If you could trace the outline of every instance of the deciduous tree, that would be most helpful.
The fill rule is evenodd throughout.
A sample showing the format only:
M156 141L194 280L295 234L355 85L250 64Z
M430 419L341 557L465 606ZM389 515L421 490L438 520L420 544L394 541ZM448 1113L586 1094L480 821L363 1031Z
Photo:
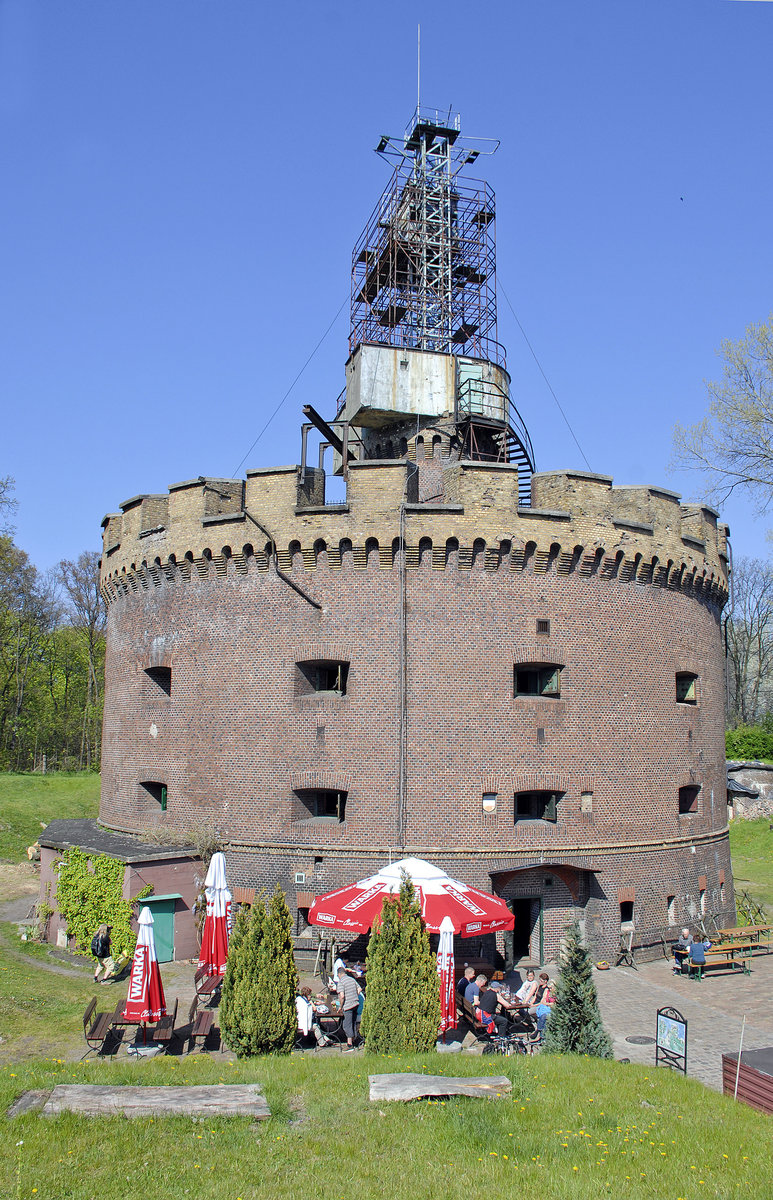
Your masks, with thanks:
M726 625L728 684L728 725L752 725L762 720L773 706L773 568L770 563L757 558L742 557L734 560L731 581L731 606Z
M736 490L746 492L759 513L768 511L773 500L773 312L766 322L749 325L743 337L735 341L727 339L721 343L719 354L722 364L722 380L706 383L709 402L709 412L702 421L691 427L676 425L674 433L675 465L700 472L707 482L707 498L722 503Z

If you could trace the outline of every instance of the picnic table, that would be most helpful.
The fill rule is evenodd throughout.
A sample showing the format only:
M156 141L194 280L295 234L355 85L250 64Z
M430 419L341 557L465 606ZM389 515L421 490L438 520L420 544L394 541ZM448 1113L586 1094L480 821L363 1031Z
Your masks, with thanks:
M742 939L750 941L757 945L764 945L769 949L770 936L773 931L773 925L756 925L752 926L736 927L718 930L722 942ZM766 942L761 941L764 935Z

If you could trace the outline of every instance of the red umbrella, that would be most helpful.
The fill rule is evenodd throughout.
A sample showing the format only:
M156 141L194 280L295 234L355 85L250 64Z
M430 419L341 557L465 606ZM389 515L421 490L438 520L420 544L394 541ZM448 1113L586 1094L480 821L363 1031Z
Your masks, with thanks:
M456 1004L454 972L453 923L450 918L446 916L441 923L439 946L437 956L437 964L440 981L440 993L441 1011L440 1032L444 1034L447 1029L456 1027Z
M153 930L153 918L148 907L143 907L140 914L138 938L132 965L127 998L123 1016L125 1020L139 1023L156 1022L166 1014L165 998L155 948Z
M212 857L205 882L206 904L206 913L199 960L199 967L205 967L210 975L223 975L225 971L231 924L231 895L226 883L224 854L217 852Z
M332 929L367 932L380 914L384 896L398 894L403 873L408 874L413 881L425 926L432 932L439 932L444 917L450 917L454 932L463 937L481 936L498 930L514 929L514 916L505 903L497 897L452 879L438 868L422 860L410 857L383 868L376 875L317 898L309 911L309 923L326 926Z

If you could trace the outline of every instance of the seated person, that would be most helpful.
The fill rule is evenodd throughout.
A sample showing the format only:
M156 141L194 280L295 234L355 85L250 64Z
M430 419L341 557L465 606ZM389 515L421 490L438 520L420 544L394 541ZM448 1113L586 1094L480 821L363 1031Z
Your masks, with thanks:
M542 1003L546 991L549 991L549 975L545 972L541 972L537 982L537 987L532 1002L528 1007L528 1012L532 1015L536 1015L537 1006Z
M684 927L681 932L681 936L674 945L672 951L675 962L674 970L677 974L681 972L683 964L688 956L689 949L693 941L689 928Z
M474 981L475 975L475 971L473 967L466 966L464 972L456 984L456 991L458 996L463 997L466 990L470 983Z
M553 980L549 980L538 1005L536 1014L537 1020L537 1028L539 1032L543 1032L549 1017L556 1002L556 986Z
M483 977L484 981L479 987L478 1004L474 1006L476 1018L480 1021L488 1033L506 1034L509 1027L509 1019L496 1011L500 998L497 992L490 988Z
M320 1026L317 1006L313 1002L311 998L312 993L310 987L302 987L296 999L297 1026L300 1033L305 1037L313 1034L319 1046L328 1046L333 1044L331 1039L324 1034Z
M535 971L528 969L526 975L526 979L517 990L515 993L516 998L519 1002L520 1006L527 1008L533 1002L538 986L535 976Z
M689 963L695 965L704 966L706 962L705 945L703 941L693 941L688 950L688 955Z
M485 986L487 982L486 975L480 974L467 985L464 994L464 999L474 1007L478 1005L478 998L481 986Z

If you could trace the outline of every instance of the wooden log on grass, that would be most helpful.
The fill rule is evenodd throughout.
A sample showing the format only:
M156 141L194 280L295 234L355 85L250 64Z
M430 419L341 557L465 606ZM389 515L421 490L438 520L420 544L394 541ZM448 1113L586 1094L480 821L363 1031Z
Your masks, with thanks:
M413 1100L429 1097L452 1096L468 1096L480 1098L498 1098L511 1092L511 1081L505 1076L460 1077L434 1076L416 1073L369 1075L370 1101Z
M209 1117L237 1115L266 1120L270 1115L270 1110L258 1084L245 1085L183 1086L57 1085L42 1110L42 1116L54 1116L64 1112L73 1112L80 1115L101 1117L112 1115L161 1117L166 1116Z

